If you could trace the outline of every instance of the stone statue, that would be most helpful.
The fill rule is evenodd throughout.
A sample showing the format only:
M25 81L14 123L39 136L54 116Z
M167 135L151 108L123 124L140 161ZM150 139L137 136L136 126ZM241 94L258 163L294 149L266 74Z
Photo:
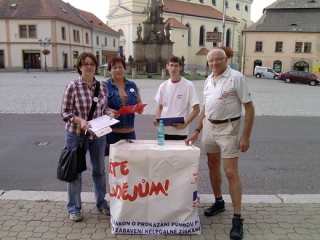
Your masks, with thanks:
M138 41L142 40L141 34L142 30L142 27L140 23L139 23L137 27L137 36L138 38L137 39Z
M171 27L170 29L170 24L168 24L165 28L166 36L166 38L169 42L170 40L170 33Z
M144 12L146 16L146 20L150 20L151 8L149 4L146 5L148 6L144 8Z
M164 5L158 5L157 15L158 13L157 17L160 18L162 17L163 13L163 11Z
M154 26L152 23L151 28L149 34L149 41L152 42L156 41L157 39L157 34L155 28L154 30Z

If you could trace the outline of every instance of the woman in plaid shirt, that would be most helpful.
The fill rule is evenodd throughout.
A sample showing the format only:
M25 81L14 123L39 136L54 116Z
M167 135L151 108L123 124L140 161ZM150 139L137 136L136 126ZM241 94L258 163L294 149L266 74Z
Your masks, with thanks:
M66 88L63 97L61 109L61 115L66 124L66 147L71 150L78 145L84 135L85 131L89 129L87 120L93 100L97 103L93 116L94 119L103 115L108 115L114 117L113 112L107 107L107 89L105 84L100 84L100 88L98 97L94 99L94 93L97 81L94 76L98 65L98 60L92 53L84 52L77 58L77 71L80 75L79 78L69 83ZM106 137L97 138L93 133L88 131L86 143L86 150L89 150L92 170L92 175L94 187L94 191L96 202L96 208L104 214L110 215L110 209L105 199L106 191L106 173L104 157L106 142ZM81 202L81 192L82 182L81 173L79 173L79 178L75 181L67 183L68 198L67 203L67 208L70 215L70 219L74 221L82 221L81 211L82 207Z

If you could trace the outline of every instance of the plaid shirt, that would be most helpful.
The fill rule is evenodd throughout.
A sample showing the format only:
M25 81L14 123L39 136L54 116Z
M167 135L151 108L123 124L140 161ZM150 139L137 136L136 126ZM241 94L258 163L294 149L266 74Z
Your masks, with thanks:
M79 79L73 81L68 84L65 90L63 97L61 109L61 115L66 123L65 129L74 134L79 136L83 136L84 132L79 124L72 123L75 117L79 117L83 119L87 120L91 107L97 80L96 79L91 89L83 79L80 76ZM105 84L100 84L100 89L98 97L98 101L92 119L94 119L103 115L106 115L110 113L110 111L107 105L107 89ZM86 139L95 139L96 137L93 132L89 132Z

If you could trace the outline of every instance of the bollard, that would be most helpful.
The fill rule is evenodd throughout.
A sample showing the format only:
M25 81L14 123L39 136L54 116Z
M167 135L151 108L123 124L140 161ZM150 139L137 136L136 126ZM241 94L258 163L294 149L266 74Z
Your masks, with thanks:
M162 69L162 80L165 80L166 78L166 69Z
M104 77L109 77L110 76L109 72L107 68L104 68Z
M194 70L191 70L191 80L195 80L196 78L196 69L192 69Z
M136 79L137 77L137 72L136 68L132 68L132 79Z

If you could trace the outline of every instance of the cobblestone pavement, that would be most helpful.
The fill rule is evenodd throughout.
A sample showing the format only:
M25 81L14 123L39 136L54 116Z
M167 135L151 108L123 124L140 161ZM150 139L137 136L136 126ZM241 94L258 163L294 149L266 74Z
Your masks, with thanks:
M121 235L111 234L110 223L110 217L102 214L94 209L96 204L88 202L83 203L83 213L84 219L82 222L74 223L68 217L66 209L65 202L61 201L40 200L36 201L18 200L0 200L0 239L4 240L17 239L82 239L106 239L110 240L121 239L170 239L175 240L200 239L213 239L220 240L229 239L229 232L231 228L231 217L233 213L233 209L230 203L226 204L226 211L209 218L203 215L204 209L210 206L210 204L201 204L198 208L203 232L199 235ZM268 203L244 203L242 207L244 222L244 239L249 240L263 240L268 239L272 240L281 239L320 239L320 204Z
M50 73L35 73L30 72L26 73L0 73L0 113L59 113L63 92L66 85L71 81L77 78L78 74L74 72ZM306 84L286 84L280 80L262 79L257 79L254 77L248 77L249 82L257 115L282 116L320 116L320 110L319 106L320 100L320 85L313 87ZM154 114L156 107L154 97L159 86L164 81L153 79L134 79L141 91L143 102L148 104L145 110L144 114ZM197 80L193 82L196 88L200 102L203 100L202 95L204 80ZM96 77L101 81L107 80L103 77Z
M6 192L0 190L0 239L4 240L17 239L132 239L170 239L175 240L200 239L229 239L229 233L231 226L232 207L230 201L226 201L226 211L221 213L216 216L208 218L203 215L204 209L210 206L210 200L202 201L198 207L203 232L199 235L117 235L111 234L110 225L110 218L95 211L93 202L84 200L83 207L84 222L73 223L68 217L64 200L53 200L47 197L29 200L19 193L17 197L6 198ZM254 202L244 201L242 208L242 215L244 219L244 239L250 240L303 239L320 239L320 195L309 195L293 196L276 196L277 201L258 201ZM64 89L68 82L78 77L76 73L30 73L0 73L0 113L58 113ZM312 87L308 85L296 84L286 84L280 81L248 77L251 88L257 115L286 116L320 116L320 86ZM148 103L145 114L154 114L156 105L153 99L162 80L144 80L135 80L141 90L143 102ZM204 80L198 80L194 82L201 102ZM255 196L245 196L252 200ZM97 78L101 81L106 79L102 77ZM28 195L34 196L34 192Z

